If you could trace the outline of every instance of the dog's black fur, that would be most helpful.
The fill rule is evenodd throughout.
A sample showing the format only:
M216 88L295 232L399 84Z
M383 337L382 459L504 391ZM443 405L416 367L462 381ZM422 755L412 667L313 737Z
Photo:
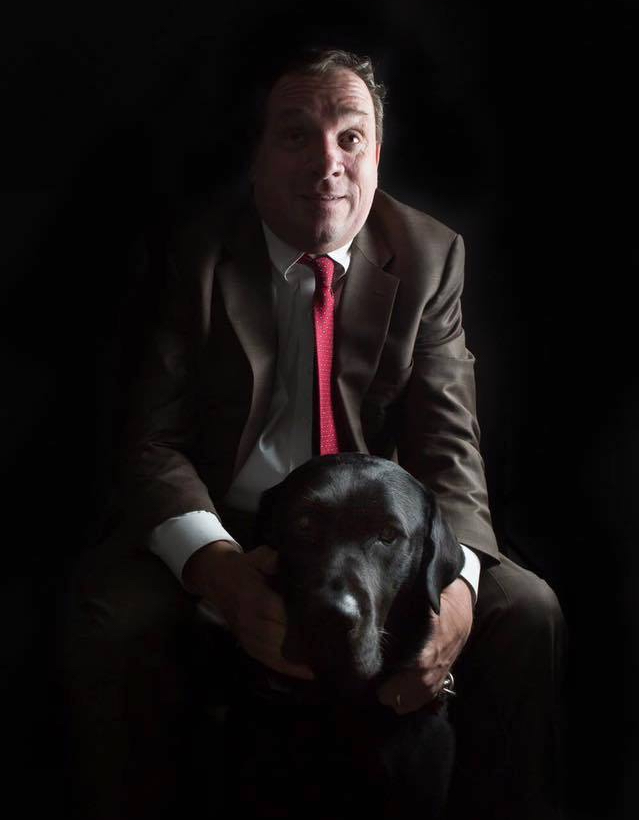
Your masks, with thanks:
M230 745L243 760L244 778L234 769L246 812L253 803L253 817L286 817L282 798L287 797L291 817L405 817L438 818L442 811L451 774L454 740L443 703L402 716L377 701L376 691L381 682L417 657L428 636L431 609L439 613L440 591L457 577L463 564L463 552L441 513L436 497L396 463L365 454L350 453L315 458L293 471L284 481L264 493L258 518L261 540L278 550L278 574L273 585L285 600L288 628L283 653L288 659L307 663L317 676L312 683L282 676L260 667L259 684L244 692L228 723Z

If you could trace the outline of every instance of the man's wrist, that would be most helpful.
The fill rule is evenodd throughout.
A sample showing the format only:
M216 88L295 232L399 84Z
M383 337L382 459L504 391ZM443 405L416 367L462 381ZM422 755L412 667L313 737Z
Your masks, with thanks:
M462 581L469 592L471 604L474 610L476 602L476 593L471 583L464 576L460 575L457 580Z
M205 545L197 550L186 562L182 571L182 583L188 593L207 598L215 598L216 582L223 576L229 560L236 560L237 554L243 554L240 546L235 542L224 540L216 540Z
M208 511L197 510L185 513L168 519L157 526L151 533L149 539L149 549L167 564L178 580L182 583L182 572L187 561L202 547L216 541L226 541L233 542L234 538L221 523L218 516Z

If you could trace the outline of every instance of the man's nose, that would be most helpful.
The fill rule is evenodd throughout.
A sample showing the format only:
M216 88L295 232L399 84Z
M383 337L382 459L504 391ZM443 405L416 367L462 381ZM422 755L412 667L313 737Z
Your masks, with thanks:
M329 139L324 138L314 146L311 161L313 171L319 179L324 179L334 176L338 176L343 172L342 154L340 147Z

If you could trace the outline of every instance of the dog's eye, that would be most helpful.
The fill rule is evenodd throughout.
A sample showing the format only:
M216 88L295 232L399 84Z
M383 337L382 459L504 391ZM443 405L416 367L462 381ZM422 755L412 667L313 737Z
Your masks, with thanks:
M295 523L296 529L303 531L307 531L310 527L311 522L309 515L302 515L297 518Z
M386 544L390 544L394 542L398 536L398 534L394 527L389 525L384 527L381 531L379 536L379 540Z

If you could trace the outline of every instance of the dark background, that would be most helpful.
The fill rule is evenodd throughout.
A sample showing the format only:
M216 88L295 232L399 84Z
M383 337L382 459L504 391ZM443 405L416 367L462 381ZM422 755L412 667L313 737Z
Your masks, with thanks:
M464 235L467 247L467 278L463 304L468 345L477 357L478 405L495 527L503 550L546 578L558 593L571 631L565 698L569 819L635 817L634 782L639 775L636 630L639 393L634 356L636 311L633 285L638 255L634 169L635 139L628 114L635 104L637 18L632 3L519 4L507 11L472 2L324 2L305 17L284 1L259 7L237 0L223 9L191 6L90 4L74 10L34 3L2 27L2 317L4 530L1 610L5 757L12 759L7 790L20 798L24 815L57 805L64 791L60 749L60 696L52 647L57 603L69 563L91 540L108 486L122 410L118 392L134 367L129 344L144 327L128 323L136 308L152 303L154 286L135 274L142 235L159 235L172 214L216 185L231 183L244 172L248 121L242 102L253 71L287 42L317 40L371 54L390 90L379 185L395 196L434 215Z

